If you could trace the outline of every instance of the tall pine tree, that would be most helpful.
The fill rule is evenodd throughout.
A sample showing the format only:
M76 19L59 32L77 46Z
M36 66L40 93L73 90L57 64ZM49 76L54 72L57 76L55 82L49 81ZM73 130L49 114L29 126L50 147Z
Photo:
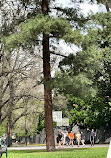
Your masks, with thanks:
M84 18L79 15L77 18L77 10L73 8L69 9L68 8L64 9L54 7L56 8L53 9L58 9L60 14L56 15L55 17L50 15L51 9L51 2L53 2L54 1L46 0L38 1L38 4L36 1L32 1L36 3L33 6L32 4L33 8L34 8L41 5L41 12L37 13L38 12L27 13L31 8L31 1L30 0L26 0L22 1L24 6L27 11L26 13L27 17L30 17L30 19L24 19L25 23L21 23L17 28L17 32L13 34L9 33L10 35L6 37L2 38L2 43L4 43L4 49L10 50L9 49L13 50L16 47L20 48L26 46L26 45L30 46L34 44L35 45L37 45L37 42L41 39L39 38L41 35L42 39L42 43L43 61L44 84L44 96L45 116L46 136L46 141L47 151L50 151L55 150L54 137L53 125L52 118L52 93L51 83L50 62L50 52L51 54L49 40L50 38L57 39L63 39L67 42L70 42L79 45L82 39L82 35L81 35L79 30L75 30L77 23L81 24L86 21L85 20ZM66 19L74 21L72 25L71 25ZM74 29L71 28L74 23ZM27 10L27 5L29 5L28 9ZM82 17L82 22L81 20Z

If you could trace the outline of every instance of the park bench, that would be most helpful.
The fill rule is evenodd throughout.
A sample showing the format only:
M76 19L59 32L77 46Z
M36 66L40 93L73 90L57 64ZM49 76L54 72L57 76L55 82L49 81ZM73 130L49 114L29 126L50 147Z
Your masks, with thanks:
M6 145L2 145L1 140L0 141L0 158L2 158L3 153L5 153L6 154L6 158L7 158L7 147Z

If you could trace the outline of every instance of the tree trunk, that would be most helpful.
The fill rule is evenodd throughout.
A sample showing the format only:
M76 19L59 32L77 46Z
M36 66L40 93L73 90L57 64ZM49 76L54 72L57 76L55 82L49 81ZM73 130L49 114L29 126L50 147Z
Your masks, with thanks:
M44 82L44 99L45 115L45 123L46 139L46 147L47 151L53 151L55 150L54 133L53 127L52 112L52 92L50 84L51 84L51 80L50 63L50 59L49 42L49 35L44 33L43 34L43 44L42 42L43 48L43 66ZM49 11L48 4L48 0L42 0L42 11L44 15L44 16L48 14L48 9Z
M2 103L3 95L3 89L4 79L2 75L1 75L3 72L3 65L4 67L2 60L0 58L0 76L1 74L0 79L0 125L2 123L1 119L2 121L2 105L3 101ZM2 55L3 55L1 51L0 53Z
M1 76L0 81L0 125L2 122L1 123L2 117L2 93L3 88L3 84L2 80L3 81Z
M12 144L12 112L14 104L13 105L14 97L14 90L13 81L12 77L10 77L9 82L10 97L10 98L8 110L8 117L7 115L8 119L7 133L7 146L13 145Z
M11 116L8 117L7 130L7 145L8 147L12 145L12 123Z

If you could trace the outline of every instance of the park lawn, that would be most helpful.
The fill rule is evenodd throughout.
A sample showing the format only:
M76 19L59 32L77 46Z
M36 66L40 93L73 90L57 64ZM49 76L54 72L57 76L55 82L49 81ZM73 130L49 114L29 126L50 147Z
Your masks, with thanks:
M106 147L102 148L84 148L72 149L68 149L58 150L54 152L47 152L44 150L39 151L35 150L23 151L8 151L8 158L106 158L108 149L109 148ZM4 158L5 158L5 154L1 157Z

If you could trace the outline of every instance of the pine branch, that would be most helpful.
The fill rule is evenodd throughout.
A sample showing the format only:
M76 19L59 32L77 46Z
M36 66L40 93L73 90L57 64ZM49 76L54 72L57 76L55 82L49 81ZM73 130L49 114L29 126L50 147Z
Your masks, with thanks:
M57 53L53 52L55 51L50 51L50 53L55 55L60 56L66 58L67 58L67 56Z

